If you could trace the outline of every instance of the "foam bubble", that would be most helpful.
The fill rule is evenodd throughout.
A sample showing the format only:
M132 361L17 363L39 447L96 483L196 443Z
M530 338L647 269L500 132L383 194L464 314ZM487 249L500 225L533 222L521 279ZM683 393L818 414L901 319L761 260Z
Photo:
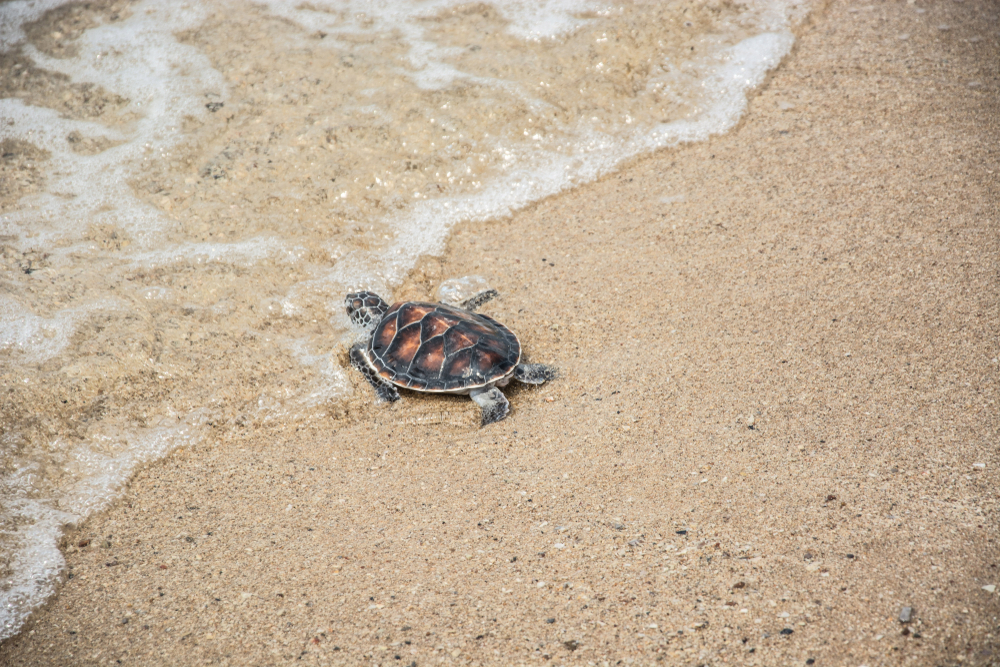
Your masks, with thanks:
M440 302L456 306L460 305L474 296L491 289L487 278L479 275L471 275L442 281L437 288L435 296Z

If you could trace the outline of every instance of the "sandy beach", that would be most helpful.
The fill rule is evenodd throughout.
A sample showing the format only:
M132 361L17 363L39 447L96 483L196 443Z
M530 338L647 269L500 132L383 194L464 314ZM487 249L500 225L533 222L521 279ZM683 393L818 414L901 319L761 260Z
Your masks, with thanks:
M423 258L395 297L429 299L443 278L484 275L502 295L482 310L518 332L529 360L558 366L560 378L539 388L510 388L511 415L500 424L478 429L478 409L468 398L409 395L393 406L379 405L359 374L351 401L309 421L213 425L213 436L139 472L119 502L66 535L67 578L56 596L0 649L3 665L342 664L992 665L1000 663L998 510L1000 326L1000 5L971 0L942 2L830 3L801 26L794 51L754 95L740 125L722 137L637 159L614 174L500 220L457 227L443 256Z

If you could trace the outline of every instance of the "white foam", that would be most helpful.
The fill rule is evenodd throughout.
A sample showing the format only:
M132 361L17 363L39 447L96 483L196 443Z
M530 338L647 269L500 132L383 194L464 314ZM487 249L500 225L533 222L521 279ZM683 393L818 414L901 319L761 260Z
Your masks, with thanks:
M504 179L487 183L476 193L416 202L409 209L389 221L397 234L388 248L346 254L325 276L298 286L295 290L334 293L343 288L368 288L379 291L401 282L416 260L423 255L441 253L450 228L462 221L483 221L510 215L513 211L582 183L593 181L633 156L682 143L700 141L733 128L746 108L746 93L761 82L766 75L788 52L794 40L790 33L769 33L746 39L721 54L721 64L702 82L707 107L693 119L665 123L618 136L590 128L580 128L574 149L568 153L552 150L533 153L522 148L509 148L511 166ZM339 300L330 299L330 310L341 309Z
M214 243L208 242L171 244L160 250L152 250L131 255L130 263L133 268L148 268L168 265L180 262L188 262L196 264L221 263L245 266L251 266L265 259L286 264L294 264L300 261L306 250L300 246L293 246L276 237L266 236L228 243Z
M121 305L121 301L114 299L103 299L97 302L60 310L51 317L42 317L35 314L12 297L0 293L0 352L14 352L24 355L28 360L38 363L54 357L64 349L81 321L89 314L100 311L117 310Z
M63 470L72 474L77 480L58 500L59 508L83 518L107 506L139 466L158 460L177 447L194 445L201 440L203 424L208 420L208 412L203 409L184 414L183 418L162 416L160 425L147 428L117 429L113 428L91 433L87 440L63 448Z
M272 14L294 21L309 31L321 31L332 35L399 31L405 39L424 44L432 51L438 45L424 40L420 19L435 16L469 4L461 0L430 0L408 3L391 0L318 0L307 4L276 0L263 3ZM551 39L565 36L586 24L588 19L580 18L585 14L606 14L614 10L614 4L589 0L509 0L497 4L496 8L509 23L507 30L511 34L526 40Z
M491 289L488 278L478 275L471 275L446 280L441 282L436 290L435 297L440 302L452 305L458 306L476 295Z
M24 43L22 49L39 67L67 75L74 82L96 83L130 101L123 112L135 114L136 120L117 130L92 122L67 119L51 109L28 107L19 100L0 100L0 115L9 121L0 125L0 140L10 137L26 139L50 152L47 192L25 198L20 209L0 216L0 232L27 239L35 246L55 247L60 241L78 241L89 223L98 222L114 224L125 230L139 247L152 247L162 242L163 233L173 225L171 219L136 197L127 184L138 160L165 157L171 147L181 139L180 126L186 116L198 117L208 113L201 101L206 93L225 94L225 84L203 53L176 40L175 33L200 25L206 16L199 5L148 0L133 7L129 18L86 30L76 41L76 58L53 58ZM47 9L60 3L14 3L0 5L0 25L4 25L4 47L8 49L24 40L23 21L38 18ZM66 138L73 131L87 137L103 137L124 142L94 155L75 154Z
M7 51L26 40L23 26L38 19L47 12L65 3L65 0L14 0L6 3L0 10L0 50Z
M426 37L420 19L432 17L467 4L460 0L430 0L423 2L406 3L393 0L320 0L306 4L293 3L281 0L272 0L264 4L271 13L295 22L310 32L322 32L332 37L330 44L336 44L338 35L365 33L373 34L397 32L409 46L408 59L412 69L407 72L420 87L426 89L441 89L460 79L485 83L483 79L461 71L444 61L458 49L443 47ZM580 17L586 13L606 13L612 10L608 3L583 0L507 0L496 7L509 23L506 31L513 35L528 40L554 39L575 31L588 21Z
M588 22L580 16L586 13L601 14L605 15L615 10L615 6L607 2L582 2L574 0L550 0L541 2L528 0L518 0L504 3L497 8L510 23L506 30L511 34L523 39L534 41L559 38L576 31Z
M314 382L301 392L297 400L300 405L310 408L320 406L346 396L350 394L350 384L347 378L345 370L336 362L334 352L312 352L310 341L302 339L287 340L287 346L297 360L305 367L316 369L318 377Z
M0 480L0 496L3 500L5 524L18 526L13 530L3 530L5 553L12 573L9 579L0 582L0 641L15 634L33 610L54 592L65 563L58 546L63 529L106 507L119 493L121 488L140 466L159 459L177 447L194 445L202 439L207 412L197 410L181 419L166 417L162 426L92 433L88 439L74 443L56 440L50 447L63 476L72 481L62 488L47 487L36 466L25 464L14 474Z
M33 610L55 592L55 588L65 564L58 542L64 527L77 519L74 515L54 509L42 502L18 496L4 479L0 484L0 492L4 500L4 512L7 524L18 528L10 530L0 530L6 544L4 556L12 573L10 578L0 583L0 641L16 634Z

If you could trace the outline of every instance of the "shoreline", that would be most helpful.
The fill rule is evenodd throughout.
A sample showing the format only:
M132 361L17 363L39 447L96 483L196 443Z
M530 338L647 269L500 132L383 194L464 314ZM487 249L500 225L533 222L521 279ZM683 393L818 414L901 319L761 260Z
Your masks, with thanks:
M345 408L301 424L252 424L221 432L140 472L114 506L66 535L67 581L17 636L0 644L0 662L11 664L260 664L303 659L322 664L587 662L814 664L989 664L997 659L996 594L982 587L1000 585L996 495L998 267L998 25L993 4L967 1L925 8L898 2L865 9L833 3L805 24L792 52L750 99L748 112L728 134L634 160L613 175L542 201L503 220L455 227L442 257L422 259L395 296L427 299L444 278L481 273L502 295L483 310L518 332L530 360L558 365L563 375L549 386L508 389L512 415L492 428L476 429L477 409L468 399L409 395L392 407L376 406L360 377ZM917 611L908 625L897 620L903 606Z

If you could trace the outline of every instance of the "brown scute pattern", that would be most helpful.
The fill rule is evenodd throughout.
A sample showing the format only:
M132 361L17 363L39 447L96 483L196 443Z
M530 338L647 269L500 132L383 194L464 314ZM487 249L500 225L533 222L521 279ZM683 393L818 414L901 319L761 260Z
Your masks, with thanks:
M473 362L474 350L469 347L447 358L446 362L443 368L443 373L445 377L464 380L470 378L474 372L473 367Z
M449 357L460 352L476 345L478 338L473 335L463 327L456 327L449 330L443 335L444 343L444 354Z
M398 311L398 326L402 329L408 325L421 320L434 310L432 304L421 304L403 303Z
M408 326L402 327L392 340L387 349L385 354L385 358L393 360L395 367L404 366L409 366L413 361L421 345L420 328L419 323L412 323Z
M381 356L390 345L395 337L397 329L397 322L395 317L384 319L372 339L371 348L376 355Z
M497 353L485 350L475 350L473 357L473 365L475 372L484 377L495 367L501 364L503 357Z
M461 321L455 318L452 318L442 314L437 314L433 317L425 317L421 323L421 336L425 341L437 336L441 336Z
M504 340L490 336L485 336L479 339L478 344L479 349L483 355L489 355L494 360L490 363L499 363L507 355L507 346Z
M422 380L431 379L439 379L445 361L443 337L437 336L427 341L421 346L419 354L410 365L409 374L413 378Z
M520 359L520 345L515 335L501 324L489 317L440 304L405 302L393 305L377 327L369 345L369 356L380 376L395 384L412 389L435 392L467 389L486 385L511 373Z

